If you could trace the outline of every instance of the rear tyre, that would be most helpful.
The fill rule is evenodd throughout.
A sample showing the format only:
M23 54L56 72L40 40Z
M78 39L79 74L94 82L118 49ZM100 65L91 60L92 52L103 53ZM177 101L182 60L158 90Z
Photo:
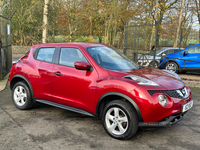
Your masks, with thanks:
M173 72L178 73L178 68L179 68L177 64L174 62L169 62L165 65L165 69Z
M25 82L17 82L14 86L12 90L12 99L14 104L18 109L23 110L29 109L33 107L34 103L31 98L30 90L29 89Z
M127 102L120 100L114 100L107 104L104 110L102 119L104 128L109 135L114 138L119 139L128 139L134 136L138 129L138 118L135 111L131 105Z
M152 60L149 64L149 68L150 67L158 68L159 64L156 60L155 62L155 66Z

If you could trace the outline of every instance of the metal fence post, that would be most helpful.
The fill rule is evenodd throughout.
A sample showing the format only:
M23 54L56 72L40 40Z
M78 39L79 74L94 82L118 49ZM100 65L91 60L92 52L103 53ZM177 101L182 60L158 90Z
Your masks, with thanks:
M128 27L126 25L124 28L124 41L123 52L126 56L127 46L127 35L128 37L127 32Z
M135 53L135 61L137 62L138 55L139 45L139 41L140 33L140 29L139 27L138 34L138 38L137 49L137 53Z
M180 50L182 38L182 29L181 27L180 33L180 37L179 46L179 50Z
M2 69L3 65L2 67L2 57L1 53L2 41L0 41L0 80L1 80L3 76ZM0 16L0 40L2 40L1 37L1 28L3 27L2 24L2 18Z
M155 40L155 46L157 49L158 44L157 43L158 29L158 23L160 22L156 22L156 27ZM155 61L156 49L154 50L153 64L153 68L155 68Z
M0 80L1 80L3 76L2 71L2 61L1 50L1 46L0 48Z
M135 60L135 53L136 47L135 49L136 45L135 46L136 42L136 36L135 27L134 29L134 39L133 50L132 57L134 62Z

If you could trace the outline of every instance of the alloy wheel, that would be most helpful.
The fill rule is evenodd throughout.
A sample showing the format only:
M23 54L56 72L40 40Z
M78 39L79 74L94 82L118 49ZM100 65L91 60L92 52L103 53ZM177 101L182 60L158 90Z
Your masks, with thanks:
M108 131L116 135L121 135L125 133L127 131L129 123L128 120L128 118L125 112L121 109L117 107L113 107L109 109L106 114L105 118L106 124Z
M27 97L27 93L24 87L20 86L17 86L14 91L14 100L18 106L22 106L26 103Z
M165 69L173 72L177 73L177 68L178 70L177 64L176 64L172 62L171 62L167 64Z

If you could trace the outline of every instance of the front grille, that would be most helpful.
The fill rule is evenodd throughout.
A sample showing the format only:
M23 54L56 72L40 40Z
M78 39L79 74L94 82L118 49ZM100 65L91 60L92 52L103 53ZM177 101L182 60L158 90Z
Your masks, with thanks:
M171 97L183 99L188 98L184 96L186 95L183 95L181 96L177 91L177 90L148 90L148 91L151 96L155 93L163 93ZM181 89L178 90L180 91L181 91L185 88Z

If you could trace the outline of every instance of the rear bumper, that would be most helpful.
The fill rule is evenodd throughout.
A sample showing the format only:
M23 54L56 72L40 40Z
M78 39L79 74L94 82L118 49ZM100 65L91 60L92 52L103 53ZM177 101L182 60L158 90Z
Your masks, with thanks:
M154 123L148 123L150 124L146 123L139 123L139 125L140 127L151 128L159 127L170 126L175 124L182 120L183 117L186 112L182 113L181 113L174 115L170 116L159 121Z

